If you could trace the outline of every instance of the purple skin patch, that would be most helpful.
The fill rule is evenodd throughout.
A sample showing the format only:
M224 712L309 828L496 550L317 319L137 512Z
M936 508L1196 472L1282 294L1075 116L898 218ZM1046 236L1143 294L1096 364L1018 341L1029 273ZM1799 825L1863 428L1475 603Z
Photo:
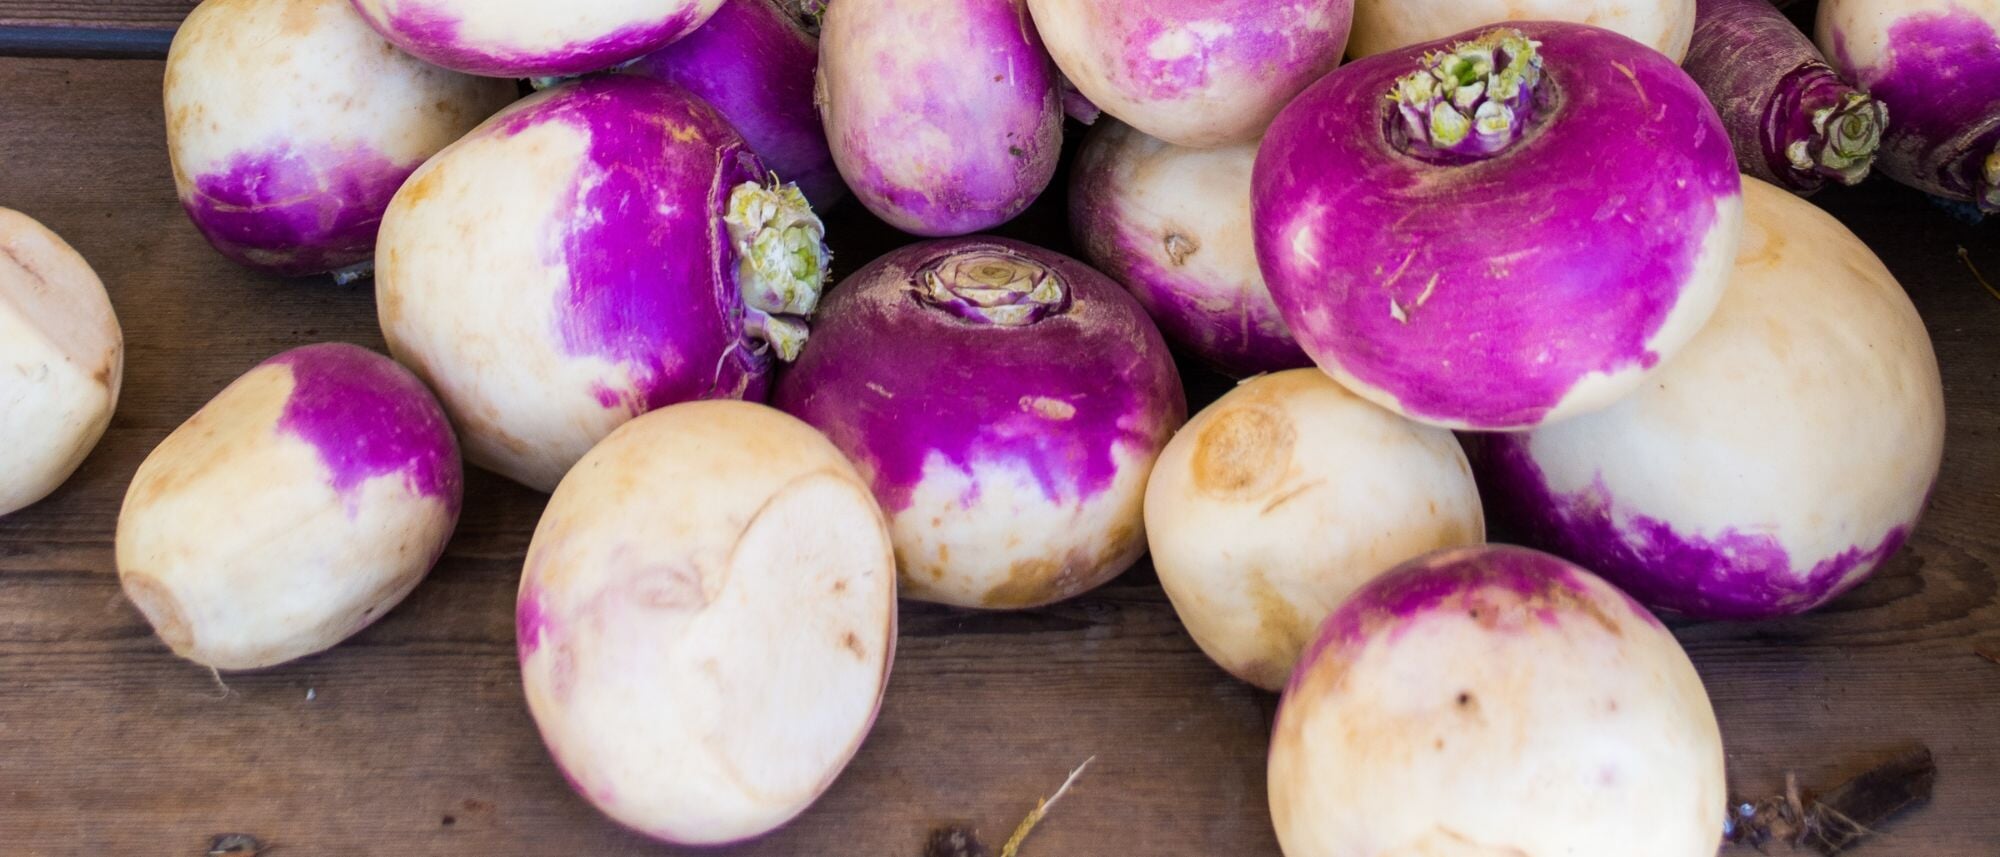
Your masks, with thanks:
M765 179L766 170L733 129L713 109L678 86L642 77L614 75L571 82L533 97L477 131L479 135L511 135L549 123L566 124L590 140L573 185L543 239L547 265L568 270L569 286L558 295L556 335L567 353L604 359L623 369L600 378L596 397L606 407L638 414L683 401L710 398L763 399L771 360L745 336L743 300L736 286L736 259L723 219L732 187Z
M727 119L772 170L800 187L815 208L825 209L847 193L836 169L814 98L814 78L818 57L818 41L771 0L728 0L700 29L629 65L625 71L676 83L706 101Z
M523 587L519 594L517 606L517 645L520 660L525 661L540 648L552 622L543 604L540 589L531 585Z
M1323 621L1316 636L1298 661L1283 696L1287 701L1296 694L1303 679L1323 655L1352 657L1373 640L1386 635L1391 641L1424 617L1443 611L1467 609L1467 604L1505 607L1525 602L1534 605L1536 619L1551 625L1577 620L1601 607L1606 592L1615 593L1628 610L1628 616L1596 615L1585 621L1619 622L1631 617L1664 632L1664 626L1639 603L1566 560L1534 550L1501 544L1440 550L1409 561L1366 584Z
M1864 581L1904 544L1912 523L1892 527L1877 544L1855 546L1808 568L1798 568L1774 536L1731 528L1711 537L1681 533L1671 522L1623 512L1601 480L1574 494L1558 494L1551 488L1528 450L1528 436L1496 435L1483 439L1483 455L1477 456L1481 486L1495 498L1488 506L1511 520L1532 543L1595 570L1648 605L1695 618L1723 620L1761 620L1799 614L1826 603Z
M355 9L376 30L404 51L435 65L470 74L492 77L529 77L578 75L609 68L660 48L697 29L705 20L691 2L666 2L674 11L657 21L630 25L592 39L549 50L523 50L499 44L473 44L460 34L460 17L452 10L462 7L476 8L481 0L383 0L390 10L385 18L373 14L357 0Z
M1661 356L1646 347L1686 292L1721 202L1740 196L1740 180L1729 137L1703 93L1676 65L1652 49L1608 31L1561 23L1508 24L1541 42L1545 65L1537 112L1525 136L1497 155L1462 165L1435 165L1398 151L1389 95L1399 77L1417 69L1424 52L1448 49L1463 37L1372 56L1324 77L1282 111L1261 146L1253 176L1253 216L1260 267L1294 335L1320 365L1336 364L1361 382L1392 395L1414 416L1478 427L1514 427L1538 423L1583 377L1655 365Z
M1889 28L1884 59L1876 66L1857 69L1848 54L1843 33L1834 33L1834 50L1840 65L1869 92L1888 106L1889 122L1878 161L1881 170L1899 182L1943 197L1978 202L1983 212L2000 212L2000 187L1984 187L1981 176L1985 159L2000 149L2000 71L2000 35L1993 24L1964 9L1945 14L1925 13L1905 17Z
M921 236L961 235L989 228L1013 219L1040 195L1053 177L1060 154L1063 111L1056 68L1018 0L873 0L832 10L834 15L873 16L853 23L855 27L873 26L896 15L922 16L934 13L932 4L954 3L968 8L972 30L959 39L894 45L895 56L852 57L850 69L868 68L867 77L833 84L865 93L870 108L862 115L846 117L840 137L831 143L841 173L856 196L870 211L897 228ZM915 164L914 143L941 134L955 144L945 159ZM907 184L884 169L888 163L922 176L919 184ZM857 95L836 97L828 110Z
M1103 492L1119 474L1113 453L1119 446L1150 460L1186 418L1186 403L1177 372L1160 334L1133 299L1105 276L1057 253L1002 239L982 237L920 243L889 253L850 277L826 296L803 356L779 379L773 399L775 405L820 429L867 474L878 499L892 515L908 508L933 455L969 474L973 467L1015 462L1036 479L1052 503L1078 504ZM1069 304L1021 327L984 323L927 303L916 292L920 271L946 255L992 249L1021 255L1052 269L1070 288Z
M378 226L394 194L419 164L398 165L363 145L343 149L290 147L235 153L221 171L195 176L182 195L183 206L193 223L219 252L241 265L285 276L303 276L336 270L372 259Z
M1322 31L1299 26L1294 19L1281 14L1286 8L1301 5L1295 0L1219 3L1210 0L1132 0L1107 4L1095 13L1107 19L1105 33L1124 36L1117 48L1120 61L1108 67L1109 83L1136 100L1174 101L1201 97L1215 75L1226 72L1296 90L1338 66L1351 26L1352 2L1317 2L1327 15L1345 19ZM1189 30L1168 40L1186 38L1192 49L1177 57L1155 57L1155 43L1192 22L1207 22L1206 33Z
M277 429L312 445L329 474L331 485L352 507L363 484L375 478L400 474L411 492L443 502L455 519L462 500L462 473L458 445L447 418L433 395L413 374L388 358L343 342L301 347L270 358L263 365L286 366L295 382Z

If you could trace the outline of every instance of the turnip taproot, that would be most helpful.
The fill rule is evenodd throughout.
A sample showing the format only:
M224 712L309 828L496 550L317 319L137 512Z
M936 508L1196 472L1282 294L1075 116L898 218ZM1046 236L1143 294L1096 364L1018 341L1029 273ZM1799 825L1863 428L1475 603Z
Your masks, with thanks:
M824 17L817 82L820 107L836 165L851 190L870 211L899 230L926 236L961 235L995 226L1017 216L1048 186L1059 160L1064 112L1054 66L1018 0L841 0L829 4Z
M1291 336L1257 268L1250 218L1250 175L1258 147L1253 143L1204 150L1172 146L1115 120L1105 120L1093 129L1071 169L1070 224L1074 238L1092 264L1128 288L1171 340L1228 373L1244 375L1312 365Z
M380 319L392 352L435 387L464 436L469 461L541 490L551 490L571 465L620 423L656 407L696 398L762 398L773 359L790 359L803 343L827 262L822 226L794 185L777 185L735 131L708 105L674 85L629 74L582 79L537 94L504 111L425 165L397 195L384 220L378 255L377 287Z
M1059 254L1003 239L967 238L917 244L888 254L848 278L829 294L810 346L778 383L773 402L826 432L867 477L890 520L907 597L969 607L1026 608L1063 600L1100 585L1128 568L1145 549L1141 502L1152 462L1187 413L1179 377L1158 331L1133 299L1103 275Z
M1818 9L1816 41L1846 77L1886 105L1890 119L1878 161L1881 171L1900 182L1949 199L1974 202L1983 212L2000 212L2000 0L1823 0Z
M1634 389L1651 369L1678 350L1708 317L1722 291L1740 234L1741 192L1734 154L1715 110L1691 79L1659 53L1610 31L1567 23L1523 23L1371 57L1331 73L1285 108L1261 146L1253 176L1253 224L1260 267L1293 335L1322 368L1365 397L1419 420L1454 428L1519 429L1604 407Z
M1276 717L1269 760L1269 797L1280 846L1287 857L1346 857L1618 855L1622 857L1714 857L1722 837L1726 798L1722 738L1701 680L1675 638L1638 604L1586 571L1544 554L1508 546L1445 550L1412 561L1366 585L1328 618L1290 680Z
M1235 676L1271 691L1280 690L1320 621L1360 585L1401 562L1440 548L1484 542L1484 516L1466 457L1450 431L1414 424L1352 394L1314 368L1252 378L1201 412L1165 448L1149 479L1144 509L1153 565L1184 626L1208 655Z
M1767 0L1700 0L1695 35L1684 66L1717 107L1730 134L1742 171L1801 193L1815 192L1829 179L1851 186L1863 180L1871 169L1888 116L1882 104L1841 80L1808 38Z
M1353 35L1349 54L1360 58L1445 38L1462 31L1508 22L1553 21L1591 25L1617 32L1657 50L1678 64L1687 54L1696 20L1696 0L1355 0Z
M1028 0L1034 23L1065 76L1096 107L1152 136L1180 146L1209 147L1254 141L1288 100L1339 63L1347 45L1354 0Z
M1585 564L1653 606L1705 618L1765 618L1809 610L1857 584L1898 549L1911 532L1938 472L1945 424L1939 370L1924 323L1893 276L1855 236L1820 209L1759 181L1746 182L1748 228L1732 284L1711 322L1641 390L1608 409L1526 434L1489 438L1481 458L1483 482L1537 544Z
M433 64L468 73L498 77L524 77L576 75L608 68L658 49L698 29L725 0L569 0L557 4L542 0L352 0L353 5L373 26L402 49Z
M631 421L590 452L556 490L530 544L518 600L518 650L528 706L555 761L578 791L612 818L647 835L677 843L711 845L762 835L800 813L824 791L855 754L872 724L886 686L896 635L895 573L889 535L867 487L841 453L807 425L767 407L743 402L698 402L671 406Z
M362 21L346 0L205 0L190 13L174 36L165 71L164 96L169 156L183 208L214 248L240 264L288 276L334 271L370 261L381 214L400 185L422 162L512 100L517 92L513 82L475 78L435 68L396 50Z
M625 70L674 82L708 102L737 130L771 170L797 184L815 207L824 209L846 193L828 147L824 128L814 101L814 77L818 55L818 40L777 0L727 0L707 22L691 34L628 65Z
M382 616L416 586L439 558L457 522L462 494L461 462L450 426L433 396L413 375L389 359L349 344L321 344L294 349L267 360L231 384L162 442L141 465L126 495L116 531L116 561L123 589L174 653L209 667L234 670L267 667L328 649Z
M0 517L46 498L73 474L101 438L115 409L122 383L124 351L122 331L101 281L87 262L63 239L25 214L0 207L0 440Z

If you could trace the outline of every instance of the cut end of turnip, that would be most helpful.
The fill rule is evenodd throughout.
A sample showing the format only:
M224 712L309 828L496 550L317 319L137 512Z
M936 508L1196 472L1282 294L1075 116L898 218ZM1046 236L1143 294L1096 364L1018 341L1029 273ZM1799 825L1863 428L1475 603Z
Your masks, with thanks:
M745 182L732 189L724 220L737 261L736 281L745 305L747 335L768 345L782 361L795 361L809 335L807 320L816 307L831 264L823 225L796 184L780 183L774 175L768 184Z
M913 278L918 298L924 303L973 322L1006 327L1026 326L1065 311L1071 303L1071 289L1063 277L1051 268L1014 250L998 246L986 246L948 253L923 266Z
M1402 119L1399 148L1416 157L1454 163L1478 160L1498 154L1524 135L1535 115L1537 90L1544 75L1540 44L1514 28L1500 28L1441 52L1426 53L1420 69L1398 79L1388 98Z
M1787 146L1787 157L1794 168L1851 186L1860 183L1870 172L1888 119L1886 105L1864 93L1850 90L1841 96L1835 104L1821 108L1813 113L1813 134L1806 139L1794 141Z

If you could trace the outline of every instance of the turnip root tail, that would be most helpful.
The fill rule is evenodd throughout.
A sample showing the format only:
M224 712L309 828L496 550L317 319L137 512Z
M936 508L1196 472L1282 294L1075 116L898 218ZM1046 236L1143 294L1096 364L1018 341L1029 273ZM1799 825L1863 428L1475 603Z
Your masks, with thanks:
M1026 326L1068 309L1071 290L1060 274L1039 262L1004 248L994 248L950 254L925 266L915 278L920 300L970 321L1006 327Z
M807 319L816 308L831 260L824 241L825 228L795 184L780 184L774 176L768 185L747 181L731 191L725 222L737 262L736 281L745 305L747 335L769 345L781 360L796 360L809 334Z
M1785 793L1754 802L1738 801L1729 808L1724 842L1749 844L1763 851L1770 843L1783 842L1795 849L1806 847L1831 857L1878 833L1877 827L1905 808L1930 799L1937 772L1930 749L1919 746L1824 793L1815 795L1802 790L1795 775L1788 775Z
M1536 90L1543 76L1539 44L1514 28L1502 28L1454 46L1448 51L1425 54L1420 69L1398 79L1388 98L1401 115L1404 134L1398 146L1414 156L1445 162L1461 162L1482 159L1500 152L1522 136L1534 118Z

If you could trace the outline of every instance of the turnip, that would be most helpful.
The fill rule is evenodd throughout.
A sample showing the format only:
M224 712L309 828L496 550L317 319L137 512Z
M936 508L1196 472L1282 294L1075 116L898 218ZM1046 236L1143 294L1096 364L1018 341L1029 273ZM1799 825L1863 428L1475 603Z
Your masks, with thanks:
M125 497L116 532L116 562L123 589L174 653L211 668L234 670L268 667L328 649L384 615L416 586L441 555L458 519L463 484L457 446L446 417L431 394L413 375L387 358L348 344L321 344L295 349L271 358L233 382L161 443L141 465Z
M1833 217L1762 182L1746 182L1748 228L1733 282L1711 322L1641 390L1609 409L1522 435L1491 438L1482 456L1483 482L1535 542L1596 570L1650 605L1704 618L1765 618L1809 610L1857 584L1899 549L1914 527L1939 468L1945 422L1939 369L1924 325L1902 289L1876 257Z
M836 165L851 190L870 211L899 230L926 236L961 235L995 226L1018 215L1048 186L1060 155L1063 110L1056 71L1019 0L837 0L826 7L817 80L819 104Z
M1741 170L1806 195L1818 190L1829 179L1853 186L1869 173L1888 117L1881 103L1843 82L1809 40L1768 0L1700 0L1695 34L1684 67L1716 105L1729 131Z
M1258 269L1252 237L1248 187L1257 147L1253 142L1215 149L1189 149L1164 143L1115 120L1106 120L1092 130L1072 168L1069 200L1071 233L1092 264L1126 286L1172 341L1231 374L1250 374L1312 365L1285 326Z
M672 81L705 100L736 128L771 170L797 184L815 207L826 208L846 193L828 147L825 132L814 101L814 78L818 54L818 40L776 0L727 0L704 25L686 37L627 66L628 71Z
M11 514L48 496L71 476L102 437L116 405L121 387L124 351L122 332L102 282L86 261L59 236L23 213L0 207L0 439L0 516Z
M1329 75L1285 108L1261 146L1253 176L1253 224L1260 267L1291 332L1319 365L1361 395L1415 419L1452 428L1518 429L1601 408L1635 389L1648 372L1679 349L1709 316L1724 287L1740 233L1741 191L1733 153L1719 117L1695 83L1662 55L1616 33L1582 25L1543 22L1509 25L1367 58Z
M363 22L346 0L205 0L190 13L175 35L166 65L164 95L169 155L183 208L216 250L240 264L287 276L319 274L369 262L380 219L396 189L422 162L515 98L515 84L447 72L397 51Z
M1545 554L1507 546L1446 550L1411 561L1364 587L1328 618L1288 684L1273 730L1268 772L1270 804L1279 842L1286 857L1352 857L1617 855L1621 857L1714 857L1725 820L1725 762L1718 726L1700 678L1674 637L1644 609L1591 573Z
M1353 34L1348 51L1355 59L1444 38L1463 31L1505 22L1550 21L1577 23L1609 29L1647 45L1679 63L1687 53L1697 17L1696 0L1355 0Z
M537 94L504 111L429 162L399 191L384 220L378 256L377 290L380 320L392 352L434 387L464 435L468 460L540 490L550 490L575 461L622 422L654 408L695 398L763 398L773 359L791 359L804 341L827 262L822 227L795 186L777 184L738 134L710 106L675 85L636 76L613 75L576 81Z
M1362 584L1402 562L1442 547L1476 544L1484 540L1484 516L1466 457L1450 432L1409 422L1352 394L1315 369L1301 369L1250 379L1197 415L1165 448L1149 479L1144 509L1153 565L1180 618L1198 645L1221 666L1243 680L1272 691L1280 690L1320 621Z
M892 549L880 511L853 467L817 431L768 407L740 402L697 402L668 407L627 423L590 452L555 492L532 539L519 592L517 638L527 704L553 757L576 790L611 818L647 835L677 843L711 845L762 835L800 813L826 789L856 752L874 721L887 681L896 635L896 593Z
M1816 41L1846 77L1886 105L1890 119L1878 161L1881 171L1900 182L1938 196L1975 203L1983 212L2000 212L2000 0L1823 0L1818 10Z
M572 0L557 4L542 0L351 0L368 22L402 49L433 64L469 73L497 77L525 77L575 75L608 68L658 49L698 29L725 0Z
M914 599L993 609L1027 608L1063 600L1100 585L1128 568L1145 549L1141 504L1148 475L1159 452L1186 415L1185 395L1165 344L1136 301L1103 275L1059 254L1003 239L968 238L918 244L889 253L843 281L826 299L811 346L777 384L773 403L826 432L866 476L890 521L905 594Z
M1036 26L1062 72L1093 105L1147 134L1176 145L1202 148L1250 142L1258 138L1283 106L1307 86L1338 64L1348 43L1354 0L1026 0Z

